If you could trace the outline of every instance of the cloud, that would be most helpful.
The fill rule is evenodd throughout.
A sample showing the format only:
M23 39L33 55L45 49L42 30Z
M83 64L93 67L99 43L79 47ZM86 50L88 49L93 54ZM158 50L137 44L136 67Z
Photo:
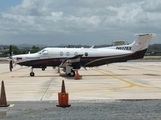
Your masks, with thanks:
M62 19L63 15L63 12L53 12L52 11L51 16L47 16L46 19L47 20L51 20L55 22Z
M161 6L160 8L161 4L161 1L159 0L154 0L156 1L150 0L146 0L142 5L142 9L146 12L153 12L151 13L155 12L159 12L157 13L161 12Z
M65 0L61 1L53 0L23 0L22 3L5 11L1 12L0 23L0 39L5 39L6 42L2 41L2 42L7 44L14 41L17 44L21 42L28 43L32 42L37 43L37 41L41 41L42 44L46 44L46 42L53 44L62 44L70 42L70 43L91 44L95 43L95 44L109 43L113 40L120 39L131 39L131 35L140 32L151 32L155 31L157 33L161 33L161 14L159 6L161 2L158 0L154 2L150 0L138 0L134 1L124 0L100 0L99 2L95 0ZM60 38L64 39L66 40L60 40Z
M45 10L45 4L44 0L38 0L40 1L36 0L23 0L21 4L14 7L11 7L8 12L12 14L19 15L23 15L38 16L43 15Z

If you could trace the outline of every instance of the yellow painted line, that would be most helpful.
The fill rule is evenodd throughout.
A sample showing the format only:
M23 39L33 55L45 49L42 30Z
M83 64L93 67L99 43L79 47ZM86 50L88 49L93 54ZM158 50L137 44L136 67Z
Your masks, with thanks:
M128 88L134 87L135 86L130 84L129 86L121 87L109 88L106 89L110 90L115 90Z
M146 86L134 83L126 80L122 78L120 78L116 76L112 75L102 71L95 69L92 68L92 70L96 71L105 75L116 79L126 83L130 84L130 86L124 88L134 87L135 86L148 88L153 86Z
M9 104L8 108L9 107L13 107L15 105L13 104Z

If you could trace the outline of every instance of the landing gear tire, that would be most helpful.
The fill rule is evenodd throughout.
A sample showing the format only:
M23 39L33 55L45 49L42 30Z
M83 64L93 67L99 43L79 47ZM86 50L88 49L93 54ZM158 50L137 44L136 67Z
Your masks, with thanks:
M74 77L75 75L75 71L74 70L70 70L72 71L68 74L70 77Z
M34 72L30 72L30 76L33 77L35 76L35 73Z
M45 71L45 68L42 68L42 71Z

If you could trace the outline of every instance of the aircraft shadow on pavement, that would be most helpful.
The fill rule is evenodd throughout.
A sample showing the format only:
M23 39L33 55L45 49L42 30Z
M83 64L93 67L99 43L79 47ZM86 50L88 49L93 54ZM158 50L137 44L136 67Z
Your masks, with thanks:
M62 75L35 75L34 77L28 76L30 75L22 76L17 76L19 75L15 76L11 76L11 78L28 78L26 77L31 78L45 77L62 77L68 79L74 79L74 77L69 77L68 75L64 75L60 74ZM103 77L107 77L112 75L105 75L101 74L103 75L97 74L95 75L80 75L82 80L83 77L101 77L102 76ZM111 76L138 76L141 74L114 74ZM144 75L146 75L145 73Z
M10 76L13 78L31 78L44 77L61 77L58 75L36 75L33 77L32 77L28 75L26 76Z
M108 75L104 74L96 74L94 75L79 75L82 77L79 79L83 79L83 77L103 77L118 76L143 76L141 75L148 76L159 76L161 75L153 74L108 74L110 75L106 74ZM66 79L71 79L72 80L75 78L73 77L69 77L68 75L64 74L56 74L58 75L55 74L53 75L36 75L33 77L32 77L28 75L24 76L26 75L22 76L18 76L20 75L15 76L11 76L11 78L32 78L45 77L58 78L62 77Z
M46 75L37 75L37 74L33 77L32 77L28 75L24 76L26 75L22 76L18 76L20 75L14 76L10 76L13 78L32 78L45 77L51 77L52 78L57 77L58 78L63 77L67 79L74 79L74 77L69 77L68 75L64 74L56 74L58 75L54 74L48 75L50 74Z

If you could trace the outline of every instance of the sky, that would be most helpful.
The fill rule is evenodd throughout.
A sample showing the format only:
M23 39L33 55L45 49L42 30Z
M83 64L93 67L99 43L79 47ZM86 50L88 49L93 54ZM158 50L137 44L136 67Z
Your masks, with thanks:
M157 34L150 43L152 44L161 43L161 0L98 0L79 0L0 0L0 45L8 45L12 44L16 45L23 44L30 44L34 45L39 44L52 46L65 44L80 45L93 45L112 44L112 41L120 40L124 40L130 43L137 38L133 34L140 33L153 33Z

